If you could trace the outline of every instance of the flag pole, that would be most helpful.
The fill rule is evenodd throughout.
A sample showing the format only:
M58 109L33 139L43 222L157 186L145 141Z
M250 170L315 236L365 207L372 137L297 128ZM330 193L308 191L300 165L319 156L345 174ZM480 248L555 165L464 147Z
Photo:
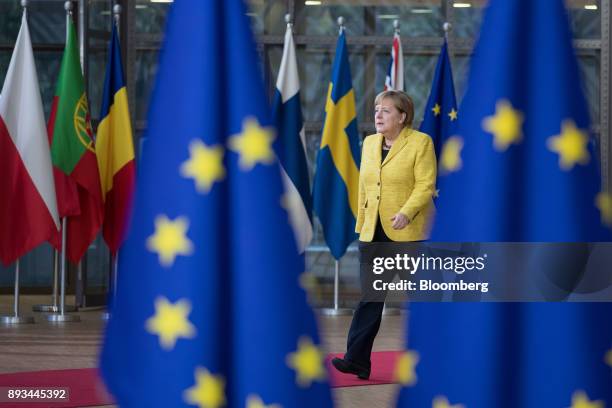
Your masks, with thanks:
M66 315L65 312L73 312L77 310L76 305L72 306L67 306L65 303L66 267L67 269L66 260L66 243L67 225L68 221L66 216L61 219L62 225L61 224L62 232L61 254L60 275L60 297L59 314L49 314L46 319L50 322L79 322L81 318L77 315ZM66 38L67 38L70 21L72 14L72 1L65 1L64 6L66 13Z
M122 8L120 4L115 4L113 7L113 13L114 23L116 27L118 36L120 35L120 29L119 31L120 21L120 15L122 11Z
M335 260L334 285L334 308L326 308L320 309L320 314L327 316L335 316L352 315L354 310L347 308L339 308L339 274L340 264L339 260Z
M448 22L446 22L443 24L444 36L446 41L448 42L448 35L450 31L452 28L452 24Z
M23 324L34 323L34 318L30 316L27 317L19 315L19 285L20 263L19 258L15 263L15 271L14 294L14 316L0 316L0 324L6 326L14 324Z
M59 310L58 305L58 280L59 256L58 251L54 249L53 252L53 269L52 292L52 304L38 304L33 306L32 309L35 312L46 312L44 313L52 312L56 312Z
M60 276L60 301L59 314L51 314L47 315L47 320L50 322L80 322L80 316L72 314L70 315L65 314L66 312L65 298L66 282L66 245L67 223L68 222L67 217L62 217L62 249L61 253Z

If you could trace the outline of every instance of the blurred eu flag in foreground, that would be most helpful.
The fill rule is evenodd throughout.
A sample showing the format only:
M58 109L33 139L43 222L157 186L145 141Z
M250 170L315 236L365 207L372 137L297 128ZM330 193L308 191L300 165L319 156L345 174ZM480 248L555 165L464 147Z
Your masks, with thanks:
M612 405L612 326L610 322L612 307L609 303L416 303L411 305L410 323L407 342L409 350L405 355L412 357L400 377L406 380L398 402L399 407L468 408L604 408Z
M249 22L242 0L208 1L178 0L171 6L157 80L148 119L147 142L140 167L134 221L120 260L118 290L102 353L101 369L109 389L122 407L167 407L196 406L201 408L282 406L287 407L332 406L315 321L297 278L302 267L286 211L281 208L282 181L272 146L274 138Z
M440 52L428 101L425 110L424 118L419 130L431 136L434 142L435 151L441 168L441 174L455 167L455 162L452 161L453 155L447 157L441 156L441 152L446 141L453 136L455 136L456 126L458 115L451 65L447 48L446 38ZM456 143L451 140L451 144Z
M586 101L581 88L577 62L573 49L567 14L561 0L538 1L516 0L492 2L482 26L479 42L472 58L467 92L461 107L461 119L454 149L446 153L455 163L453 172L441 178L439 208L432 238L438 241L535 241L550 242L607 240L609 236L602 220L612 224L612 203L609 195L601 193L596 155L593 151L589 129L589 115Z
M343 256L347 248L357 237L355 229L357 210L359 179L359 168L361 155L355 105L355 97L353 89L344 28L341 29L337 44L331 79L328 90L323 130L320 148L317 157L313 194L314 209L321 223L326 242L336 261Z
M492 0L486 12L479 41L473 58L468 90L461 109L460 134L466 138L461 157L464 166L443 179L439 218L436 227L436 239L509 241L518 240L580 241L604 236L596 201L599 184L594 157L589 148L587 108L580 87L576 61L573 53L567 15L562 0L535 1L527 0ZM400 407L509 408L601 408L612 405L612 303L416 303L411 306L406 352L397 373L404 385L398 403Z

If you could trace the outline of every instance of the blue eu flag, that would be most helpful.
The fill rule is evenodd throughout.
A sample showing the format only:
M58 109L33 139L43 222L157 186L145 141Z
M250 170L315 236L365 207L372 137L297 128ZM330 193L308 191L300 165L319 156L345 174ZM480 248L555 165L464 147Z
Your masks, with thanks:
M297 278L303 269L286 211L280 206L283 190L279 167L273 151L274 135L248 16L241 0L210 1L178 0L171 6L155 89L148 118L147 142L142 155L132 229L120 255L118 291L102 352L101 369L107 385L121 407L260 407L275 404L286 407L332 406L315 320Z
M405 380L398 402L398 407L471 408L541 408L545 407L602 408L612 405L612 326L610 322L612 308L610 303L416 303L411 305L408 350L403 356L404 365L401 378Z
M441 171L439 207L432 238L438 241L521 241L563 242L607 240L609 236L604 222L612 223L610 195L601 192L597 157L592 148L587 104L581 88L579 73L566 12L561 0L538 1L516 0L512 1L492 1L486 13L478 43L472 59L467 91L460 110L461 116L457 135L448 139L441 155Z
M434 236L440 240L541 241L580 241L604 236L598 205L604 214L594 156L589 145L587 106L581 91L576 60L572 48L568 19L562 0L492 0L486 12L478 44L473 57L467 93L461 108L458 137L465 138L465 146L458 141L452 148L455 159L450 174L442 178L439 215ZM408 349L402 357L398 376L404 385L397 404L402 407L534 408L547 407L602 407L612 405L612 303L415 303L411 307L408 329Z
M442 148L447 139L455 134L458 115L451 64L448 53L446 40L444 40L437 63L429 97L424 114L424 118L420 128L420 131L431 136L433 140L437 159L440 161Z

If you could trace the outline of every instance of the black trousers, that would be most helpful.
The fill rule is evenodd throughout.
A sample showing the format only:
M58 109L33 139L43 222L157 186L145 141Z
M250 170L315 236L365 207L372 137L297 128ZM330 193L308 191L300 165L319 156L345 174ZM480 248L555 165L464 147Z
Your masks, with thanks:
M380 327L384 305L384 294L382 300L377 302L361 300L354 313L348 335L347 344L347 351L344 357L347 360L359 366L370 369L371 365L370 357L374 341ZM392 242L385 234L379 219L376 228L373 240L374 243L381 242ZM359 241L359 245L361 266L360 270L362 286L366 280L363 275L364 271L364 252L371 243L363 242Z

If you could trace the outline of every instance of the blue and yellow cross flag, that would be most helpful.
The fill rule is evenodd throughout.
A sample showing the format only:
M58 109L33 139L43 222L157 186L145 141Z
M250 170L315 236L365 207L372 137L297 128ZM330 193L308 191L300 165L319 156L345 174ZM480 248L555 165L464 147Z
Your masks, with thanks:
M455 135L458 113L451 64L448 53L447 41L445 39L438 59L428 101L425 109L423 122L420 127L420 131L426 133L432 137L434 144L436 156L439 161L443 162L444 158L440 156L441 151L444 144L450 137Z
M109 389L121 407L197 407L201 408L278 406L287 407L332 407L315 319L297 279L303 268L287 213L280 204L283 190L280 172L272 146L275 138L248 16L242 0L209 1L177 0L170 7L157 78L148 118L147 141L142 155L132 228L120 256L118 291L105 337L100 366Z
M572 39L563 0L492 0L486 10L479 41L473 57L467 93L461 108L458 137L465 137L465 146L456 150L460 165L443 179L439 218L436 227L436 239L510 241L578 241L603 237L602 224L607 219L601 205L595 158L589 146L589 123L586 102L581 91L577 63L572 47ZM607 407L612 405L612 303L564 303L413 303L407 330L407 350L400 358L396 374L403 386L398 402L399 407L423 406L465 408Z
M314 210L320 220L326 242L334 258L339 259L343 256L347 248L357 237L355 230L357 211L360 157L361 157L354 95L344 30L341 30L338 40L325 109L325 117L320 148L317 156L315 177L313 189Z
M590 131L588 106L583 94L566 11L561 0L538 1L516 0L512 1L492 1L483 23L479 41L472 59L467 91L461 106L458 134L447 140L441 160L443 177L439 180L440 196L432 239L439 241L521 241L564 242L608 240L609 231L604 224L612 224L610 195L601 191L597 155L594 151Z

